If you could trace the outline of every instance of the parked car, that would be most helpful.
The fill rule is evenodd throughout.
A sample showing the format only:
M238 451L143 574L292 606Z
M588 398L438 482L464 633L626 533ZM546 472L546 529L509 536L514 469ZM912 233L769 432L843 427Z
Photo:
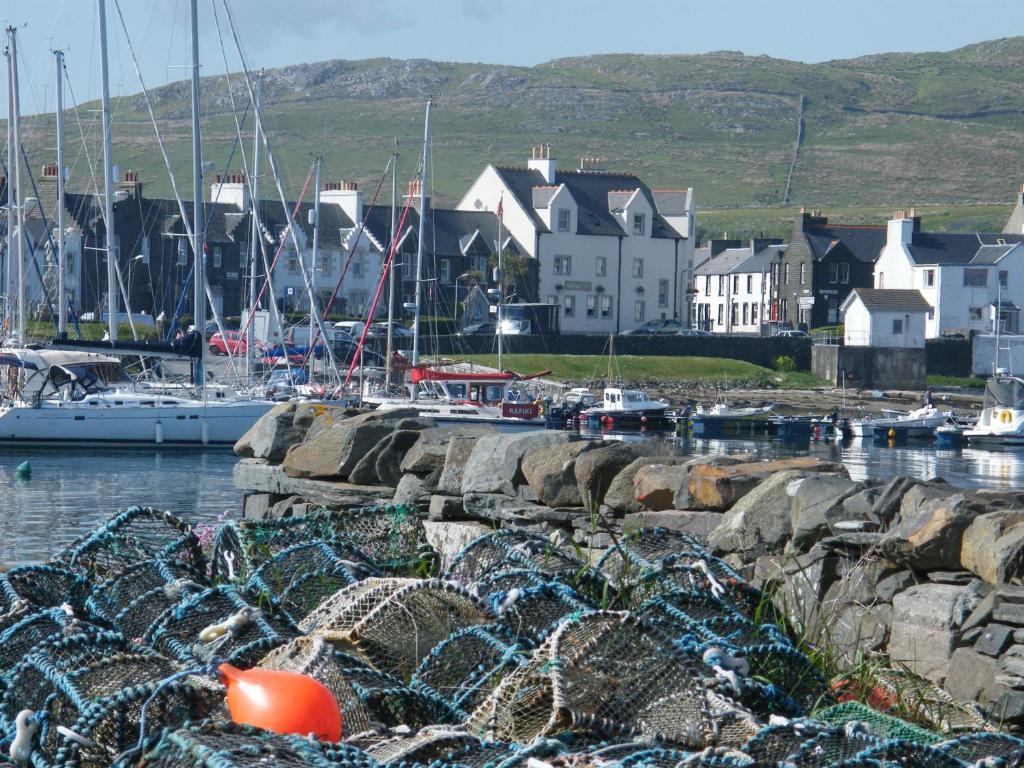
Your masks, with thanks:
M678 331L675 335L685 337L709 337L713 335L711 332L705 330L692 328L685 328Z
M232 355L244 354L247 350L247 341L246 336L239 331L225 331L224 334L217 332L213 333L209 340L209 350L212 355L227 355L229 350Z
M492 321L483 321L465 326L460 335L487 334L495 334L497 329L496 323Z
M648 321L635 329L622 331L620 335L641 335L676 334L680 331L686 329L681 321L674 319L659 319L661 318Z
M335 338L346 336L354 338L358 338L362 333L365 327L364 323L360 321L338 321L334 325Z
M367 335L373 337L386 338L388 331L388 322L385 322L371 324ZM394 322L392 333L393 338L411 337L413 333L411 329Z

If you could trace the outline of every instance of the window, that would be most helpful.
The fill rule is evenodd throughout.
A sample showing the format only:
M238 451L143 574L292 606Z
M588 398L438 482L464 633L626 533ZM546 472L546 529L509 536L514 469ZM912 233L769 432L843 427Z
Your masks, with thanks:
M488 261L487 257L481 256L471 258L471 265L472 271L478 272L482 275L486 275L488 270Z
M222 246L214 246L212 250L213 250L213 255L212 264L213 268L221 269L222 263Z
M884 272L878 272L878 288L881 289L885 287L884 276Z
M602 318L609 318L612 314L612 297L606 294L602 294L600 298L600 313Z
M935 270L933 269L924 270L923 283L925 287L934 287L935 283Z
M356 258L352 261L351 268L353 275L358 277L362 275L363 269L362 258L361 256Z
M800 262L799 269L799 281L800 285L806 285L806 266L805 262Z
M586 317L593 318L597 316L597 296L594 294L589 294L586 298Z
M709 296L711 295L711 278L709 275L705 277L705 294Z
M299 269L298 259L294 252L290 252L288 256L288 269L289 273L294 274L298 273ZM354 268L358 265L354 264L353 266Z
M644 321L645 315L645 302L641 300L635 301L635 321L640 322Z
M556 305L560 302L557 295L547 295L547 303L550 304Z
M827 321L830 323L839 323L839 303L837 297L830 297L828 301L828 310L827 308L828 317Z
M724 304L719 304L717 308L717 322L719 326L724 325Z
M753 275L747 275L746 282L746 291L748 295L753 293Z
M783 266L783 283L787 285L789 284L789 264L785 263Z
M781 301L781 315L780 319L785 320L788 316L788 299L784 297Z
M332 255L327 251L319 253L319 269L322 274L327 274L331 273L333 266L333 262Z
M733 302L731 305L730 320L730 325L736 325L738 320L738 310L739 306L737 302Z
M439 280L443 283L451 283L451 261L448 259L441 259L439 265Z
M839 264L839 282L843 284L848 284L850 281L850 264L845 262Z
M634 278L643 278L643 259L639 258L635 258L633 261L633 271L632 273Z
M897 318L892 320L892 333L895 335L899 335L903 334L904 325L902 319Z
M749 305L745 301L742 305L742 318L741 325L748 325L748 321Z
M984 269L964 269L963 278L963 285L973 287L982 287L987 285L987 279L988 271Z
M659 279L658 298L658 307L667 307L669 302L669 279Z
M725 290L725 276L720 275L718 281L718 296L724 296Z
M633 235L644 235L646 227L646 217L644 213L639 213L633 215Z
M559 208L557 214L557 223L558 231L563 232L570 232L571 214L571 210L566 208Z
M735 294L739 293L739 276L734 274L732 284L732 293Z
M1008 271L1004 270L1000 270L998 273L999 286L1005 288L1008 284Z
M556 255L554 258L554 274L560 274L567 275L571 274L571 256L560 256Z
M838 269L839 265L838 263L829 263L829 282L834 284L838 283L839 271Z
M140 243L140 254L142 257L141 262L148 265L150 262L150 241L149 237L143 236Z
M243 270L247 269L249 262L249 244L245 241L240 241L238 253L239 257L239 268Z
M980 321L983 319L983 309L980 307L969 307L969 320L973 322Z
M751 324L756 325L758 322L758 304L754 303L755 304L751 304L750 311L750 320Z
M575 296L569 295L568 294L563 297L564 303L564 313L566 317L575 317Z
M607 273L607 261L606 257L600 256L595 259L595 273L597 277L604 277Z

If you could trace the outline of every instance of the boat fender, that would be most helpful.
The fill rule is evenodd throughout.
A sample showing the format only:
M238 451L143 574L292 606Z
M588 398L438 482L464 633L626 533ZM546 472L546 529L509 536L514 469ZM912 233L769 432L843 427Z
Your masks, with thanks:
M223 622L211 625L202 630L199 635L199 640L204 643L210 643L226 635L236 635L244 629L253 619L253 608L246 607L231 616Z
M28 765L32 750L32 741L39 728L39 724L34 711L26 709L19 712L15 719L16 735L9 748L9 755L14 762L20 765Z
M1006 424L1010 423L1012 420L1012 413L1008 410L1003 410L1000 415L1000 422Z
M539 398L532 403L538 408L538 414L542 416L546 414L547 410L547 403L543 399Z

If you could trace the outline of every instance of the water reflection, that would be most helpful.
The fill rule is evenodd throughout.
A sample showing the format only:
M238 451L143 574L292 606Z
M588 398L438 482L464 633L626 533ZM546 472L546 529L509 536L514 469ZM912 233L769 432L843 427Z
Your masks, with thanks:
M230 451L189 449L150 451L126 450L39 449L0 449L0 517L4 522L4 535L0 541L0 563L7 565L44 560L108 518L112 513L135 505L150 506L171 511L190 523L210 521L226 510L241 512L241 494L232 485L232 469L237 459ZM30 480L18 480L15 467L28 460L33 468Z

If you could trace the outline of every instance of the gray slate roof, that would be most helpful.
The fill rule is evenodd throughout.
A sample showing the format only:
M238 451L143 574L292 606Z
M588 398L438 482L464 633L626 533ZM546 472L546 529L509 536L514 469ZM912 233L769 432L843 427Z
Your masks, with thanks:
M886 241L886 227L840 225L834 226L826 224L806 227L804 234L813 257L816 261L820 261L827 255L840 255L867 263L875 263Z
M751 246L736 248L726 249L714 257L703 262L693 271L695 275L741 274L747 273L769 272L773 260L780 252L784 252L788 245L769 245L754 254Z
M854 296L858 297L868 310L916 312L928 312L932 306L926 301L920 291L907 289L889 289L855 288L843 305L847 306L854 300Z
M1024 234L984 233L937 233L915 232L908 248L915 264L924 265L950 266L976 264L995 264L1009 249L999 254L994 250L981 250L986 246L999 246L1001 241L1010 245L1024 241Z

